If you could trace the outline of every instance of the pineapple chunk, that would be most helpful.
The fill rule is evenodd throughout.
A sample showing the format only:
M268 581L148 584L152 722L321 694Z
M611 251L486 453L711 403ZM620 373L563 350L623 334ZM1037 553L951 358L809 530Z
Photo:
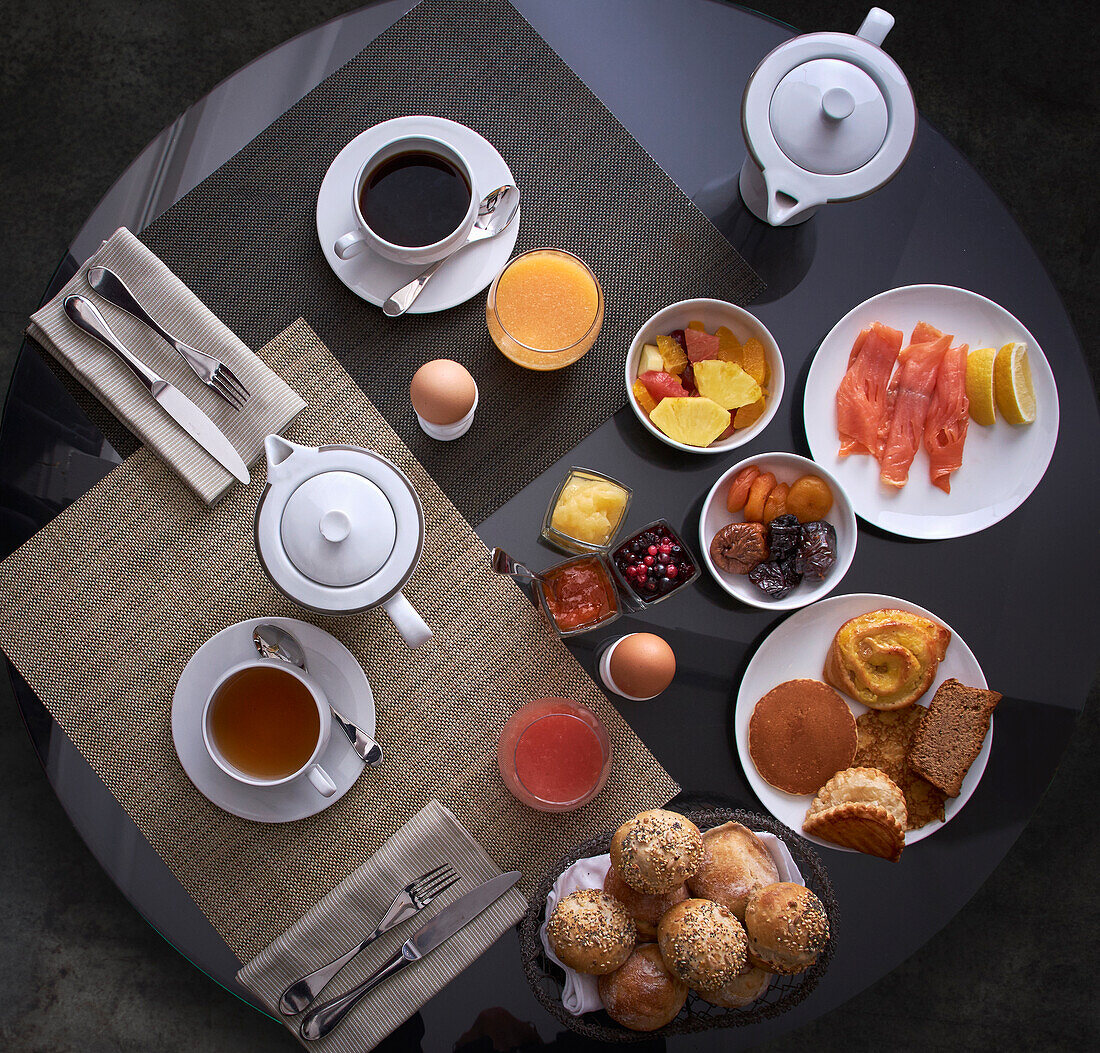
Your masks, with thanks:
M659 351L657 346L652 344L647 344L643 346L639 360L638 370L638 374L651 371L664 371L666 368L663 358Z
M648 416L657 405L657 402L653 399L645 385L641 380L635 380L633 387L633 395L639 406Z
M768 383L768 367L764 348L760 341L755 338L751 338L743 344L742 352L743 358L742 365L746 372L762 386Z
M733 410L752 403L761 398L761 390L759 384L740 366L734 363L717 360L705 360L694 363L694 376L696 385L701 395L714 401L727 410Z
M687 445L706 447L730 426L731 414L709 398L701 397L664 399L650 414L650 419L661 431L672 439Z
M734 416L734 427L738 429L746 427L752 424L762 416L766 408L766 399L763 395L755 402L738 408Z
M657 348L663 364L663 369L670 374L677 376L681 375L688 362L688 357L679 343L670 336L657 335Z

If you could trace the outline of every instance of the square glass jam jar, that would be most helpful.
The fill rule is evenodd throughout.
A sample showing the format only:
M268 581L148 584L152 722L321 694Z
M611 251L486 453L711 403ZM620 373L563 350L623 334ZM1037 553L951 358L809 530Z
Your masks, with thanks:
M610 558L619 582L629 597L644 607L660 602L696 580L700 573L699 562L677 532L664 520L657 520L643 527L625 540L615 549Z
M617 480L597 471L581 467L572 467L551 497L543 523L541 534L544 539L562 550L575 553L606 552L611 546L620 526L624 522L632 496L632 490Z
M563 637L573 636L614 621L621 615L621 603L611 568L605 557L598 554L589 554L571 558L543 570L534 584L541 608L552 627Z

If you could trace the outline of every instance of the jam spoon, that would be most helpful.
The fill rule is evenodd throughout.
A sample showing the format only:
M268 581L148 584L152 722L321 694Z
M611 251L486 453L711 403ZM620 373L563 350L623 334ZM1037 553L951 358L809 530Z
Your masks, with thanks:
M270 624L262 624L255 627L253 634L254 644L262 657L281 660L308 672L302 647L293 635L278 626ZM377 742L336 710L330 703L332 717L348 736L355 751L369 767L382 763L383 751Z

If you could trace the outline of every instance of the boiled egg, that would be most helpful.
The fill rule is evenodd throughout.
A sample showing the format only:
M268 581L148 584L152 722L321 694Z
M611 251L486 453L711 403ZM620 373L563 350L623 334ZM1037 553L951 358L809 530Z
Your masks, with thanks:
M642 632L623 637L617 644L611 654L608 671L614 687L619 693L638 699L648 699L661 693L669 686L675 674L676 662L673 650L665 640L655 634Z
M458 362L448 359L437 359L425 363L415 372L410 385L410 398L414 409L422 419L436 425L452 425L463 419L474 406L477 391L474 379L467 369Z

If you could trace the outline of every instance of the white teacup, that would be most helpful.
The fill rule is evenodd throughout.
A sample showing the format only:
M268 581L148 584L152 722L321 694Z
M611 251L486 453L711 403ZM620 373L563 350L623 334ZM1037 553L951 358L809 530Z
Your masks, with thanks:
M353 212L357 223L356 228L337 239L332 248L340 259L348 259L368 248L384 258L403 264L422 265L441 260L455 251L467 240L478 214L480 199L469 164L459 151L442 140L426 135L409 135L396 138L383 145L368 157L359 169L351 188ZM446 237L429 245L413 247L394 244L381 237L368 226L361 209L361 191L366 180L378 166L397 154L423 152L437 155L454 164L464 177L470 189L470 199L465 215L456 229Z
M331 712L329 702L320 687L297 668L282 662L274 663L272 659L257 658L240 663L226 671L211 690L203 708L202 719L202 734L205 747L214 763L231 778L250 786L269 787L287 784L304 776L323 797L331 797L338 788L330 775L316 762L328 744L331 731ZM264 778L243 771L231 763L220 750L211 727L211 712L212 704L222 687L233 677L247 669L261 667L272 669L297 680L305 687L317 709L319 721L317 742L307 761L291 774L277 778Z

